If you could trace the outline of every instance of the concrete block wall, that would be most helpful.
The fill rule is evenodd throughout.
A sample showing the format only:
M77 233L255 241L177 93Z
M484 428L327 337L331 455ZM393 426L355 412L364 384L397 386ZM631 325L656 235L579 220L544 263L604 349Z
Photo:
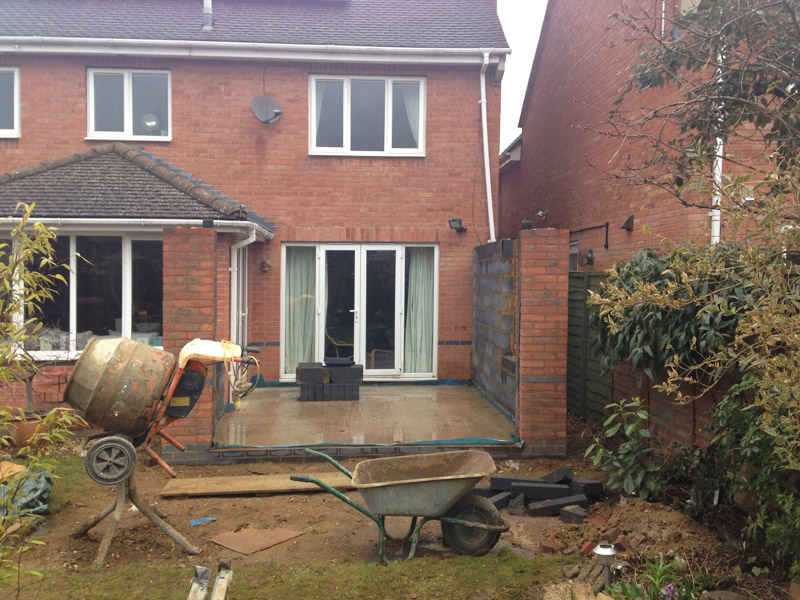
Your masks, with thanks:
M473 330L472 381L483 391L512 414L516 412L517 373L516 362L516 287L514 282L516 245L514 240L506 239L476 247L473 253Z
M517 272L518 300L518 388L517 431L525 443L523 451L526 455L562 457L566 455L566 392L568 293L568 265L569 231L552 229L534 229L519 232Z

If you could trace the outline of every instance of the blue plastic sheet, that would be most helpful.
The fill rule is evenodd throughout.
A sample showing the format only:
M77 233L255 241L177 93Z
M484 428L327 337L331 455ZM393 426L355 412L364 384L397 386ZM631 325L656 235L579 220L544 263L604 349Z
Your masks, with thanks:
M41 515L50 513L48 501L53 482L49 474L43 471L31 472L26 470L0 486L0 515L10 515L19 516L27 514Z

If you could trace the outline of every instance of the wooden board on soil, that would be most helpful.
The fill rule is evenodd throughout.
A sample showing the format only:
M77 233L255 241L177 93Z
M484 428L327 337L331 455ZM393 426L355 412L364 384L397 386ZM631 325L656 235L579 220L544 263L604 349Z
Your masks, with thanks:
M272 475L232 476L213 477L190 479L174 479L169 481L160 493L161 497L183 497L260 494L289 493L316 491L323 491L316 484L292 481L288 474L274 474ZM350 479L342 473L334 472L332 473L316 473L312 476L341 491L355 488Z

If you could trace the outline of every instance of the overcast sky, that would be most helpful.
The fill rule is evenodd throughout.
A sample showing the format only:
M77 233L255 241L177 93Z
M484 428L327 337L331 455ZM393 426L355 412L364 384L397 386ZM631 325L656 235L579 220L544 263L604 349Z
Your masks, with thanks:
M507 59L506 68L502 83L500 150L504 149L519 135L520 130L517 126L535 51L545 11L547 0L498 0L497 7L499 17L512 52Z

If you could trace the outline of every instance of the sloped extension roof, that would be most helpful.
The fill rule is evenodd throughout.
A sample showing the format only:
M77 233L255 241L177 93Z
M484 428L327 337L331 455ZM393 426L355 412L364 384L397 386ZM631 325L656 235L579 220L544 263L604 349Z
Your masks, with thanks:
M225 222L249 222L265 232L262 237L271 237L272 224L197 180L150 154L122 143L113 143L0 175L0 214L12 216L19 214L16 206L21 202L36 204L33 215L34 219L127 219L154 220L209 220Z
M213 28L203 31L203 0L35 0L3 0L0 4L0 37L24 37L134 40L294 45L421 49L509 49L495 7L495 0L212 0Z

